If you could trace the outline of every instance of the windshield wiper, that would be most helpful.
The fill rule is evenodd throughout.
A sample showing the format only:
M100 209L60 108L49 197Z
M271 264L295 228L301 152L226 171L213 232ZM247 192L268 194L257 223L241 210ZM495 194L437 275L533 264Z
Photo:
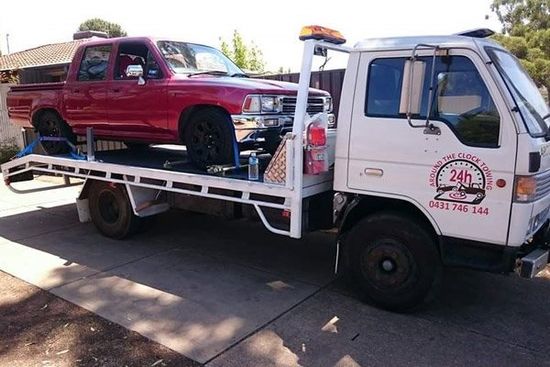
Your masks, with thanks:
M250 78L250 76L244 73L236 73L229 75L232 77L241 77Z
M229 74L225 71L217 70L208 70L210 71L205 71L192 73L188 74L188 77L190 77L198 75L211 75L222 76L226 76Z
M549 113L543 117L541 118L544 120L545 120L550 117L550 113Z

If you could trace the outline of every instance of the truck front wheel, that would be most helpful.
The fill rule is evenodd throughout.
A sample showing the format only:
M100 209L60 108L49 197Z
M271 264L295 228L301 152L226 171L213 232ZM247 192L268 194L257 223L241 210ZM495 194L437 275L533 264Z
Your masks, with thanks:
M36 129L41 137L47 137L64 138L73 144L76 143L76 138L71 129L57 114L51 111L45 111L40 114L35 125ZM43 141L41 144L46 153L50 155L64 154L70 151L69 145L63 141Z
M357 223L344 238L344 243L349 251L349 261L353 275L364 291L367 298L375 304L383 308L400 312L411 310L429 301L434 293L441 274L441 267L440 258L433 238L422 225L407 217L396 213L377 213L366 218Z
M130 235L136 231L140 223L140 218L135 215L125 189L122 185L101 181L93 181L89 189L89 202L90 214L93 222L97 229L105 236L116 239L122 239Z
M192 163L200 169L204 169L211 165L220 165L233 163L233 155L234 134L231 126L232 122L229 117L221 111L214 109L206 109L193 114L186 124L183 139L186 146L188 155Z

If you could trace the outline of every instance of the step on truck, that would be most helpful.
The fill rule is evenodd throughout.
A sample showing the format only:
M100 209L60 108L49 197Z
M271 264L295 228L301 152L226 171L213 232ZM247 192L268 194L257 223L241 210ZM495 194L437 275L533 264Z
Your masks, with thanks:
M498 273L515 272L524 277L533 278L548 262L548 235L550 211L550 138L548 105L517 59L487 36L493 34L484 28L455 35L368 39L348 48L339 32L320 27L305 27L301 34L304 47L292 132L288 132L273 156L260 157L260 178L251 182L246 173L246 152L233 167L213 166L202 172L189 164L181 147L156 146L145 152L93 152L89 137L87 159L35 154L24 155L1 166L5 183L17 191L17 181L45 173L85 179L77 204L81 220L90 219L105 236L122 239L138 227L142 219L175 207L233 217L256 217L270 232L299 239L305 232L337 228L336 269L348 270L370 301L383 308L399 311L408 310L426 302L433 294L444 266L457 266ZM327 52L345 53L349 57L341 94L336 128L328 128L326 112L311 116L306 112L313 57L327 57Z

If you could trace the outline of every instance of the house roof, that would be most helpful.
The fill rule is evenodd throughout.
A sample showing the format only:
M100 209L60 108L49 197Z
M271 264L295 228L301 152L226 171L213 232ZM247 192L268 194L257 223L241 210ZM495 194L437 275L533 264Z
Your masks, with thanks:
M12 53L8 55L0 56L0 71L19 69L41 66L70 63L79 45L92 39L80 39L67 42L44 45L34 48L18 52Z

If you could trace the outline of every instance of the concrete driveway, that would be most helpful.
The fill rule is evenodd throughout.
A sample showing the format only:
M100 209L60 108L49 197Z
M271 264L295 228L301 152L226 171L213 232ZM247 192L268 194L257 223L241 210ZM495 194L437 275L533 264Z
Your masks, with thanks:
M360 302L357 289L333 277L334 244L330 234L313 234L299 241L270 234L259 225L244 221L230 221L194 214L173 211L158 217L148 230L124 241L115 241L100 236L92 224L79 224L73 203L79 188L75 187L22 195L13 194L3 186L0 190L0 269L142 334L208 366L323 366L422 365L515 366L550 365L550 271L535 280L458 270L446 271L442 295L430 309L415 314L403 315L382 311ZM48 185L41 181L19 184L28 188Z

